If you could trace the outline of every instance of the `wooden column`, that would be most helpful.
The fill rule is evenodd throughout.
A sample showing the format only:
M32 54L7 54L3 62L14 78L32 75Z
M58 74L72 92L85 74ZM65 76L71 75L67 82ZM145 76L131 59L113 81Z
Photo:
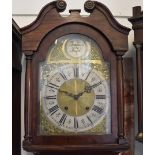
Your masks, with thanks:
M25 139L23 143L30 144L31 144L32 140L32 123L30 118L32 115L32 105L31 101L32 82L31 83L32 79L31 80L32 76L32 60L33 52L31 51L24 51L26 58L26 66L25 87L25 93L26 91L25 100L24 114L25 130L25 137L24 137Z
M132 27L134 31L134 43L133 43L136 49L136 61L137 79L137 95L138 113L138 131L136 139L141 142L143 141L143 13L140 6L137 6L133 8L133 17L129 18L129 21L132 23L133 27Z
M136 139L140 141L142 141L143 133L143 57L142 44L138 44L134 43L134 44L136 48L136 57L137 73L137 92L138 96L137 94L138 111L138 133Z
M118 109L118 135L119 139L118 142L119 144L123 144L127 142L126 138L125 140L124 129L124 89L123 91L124 87L123 74L123 68L122 59L123 61L122 55L125 53L121 51L117 51L117 94L118 92L117 97L118 95L117 101L118 105L117 103Z
M118 96L119 96L117 102L118 100L118 110L119 108L118 112L119 110L118 116L119 120L118 118L119 122L118 121L119 126L119 135L117 135L121 138L125 137L124 136L124 131L123 133L124 128L123 121L124 123L123 115L124 117L124 113L122 109L124 107L123 102L123 81L122 77L123 73L122 62L122 56L119 56L117 57L118 61L117 67L118 73L118 90L117 88Z

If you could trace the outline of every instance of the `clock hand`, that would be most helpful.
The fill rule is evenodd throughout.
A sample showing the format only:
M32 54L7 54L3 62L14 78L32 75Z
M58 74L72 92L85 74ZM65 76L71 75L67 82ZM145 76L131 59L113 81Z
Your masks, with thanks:
M86 86L85 89L86 92L89 93L91 92L92 88L94 88L100 85L100 83L101 85L103 81L101 81L91 86Z
M98 86L103 82L101 81L91 86L85 86L85 90L84 91L79 93L76 95L73 94L66 91L60 90L58 91L64 93L69 96L75 98L73 99L78 100L80 96L82 96L85 92L90 93L93 87L94 88Z
M77 99L85 93L85 92L90 93L92 88L94 88L101 84L103 82L101 81L91 86L85 86L85 90L84 91L79 93L80 94L74 95L74 99L79 100Z
M78 100L79 97L83 95L83 93L87 92L84 90L85 91L78 93L80 94L74 95L74 99L77 100Z
M66 91L60 90L59 88L59 92L64 93L69 96L74 98L75 94L74 96L73 94Z
M77 99L85 93L85 92L90 93L93 87L94 88L98 86L103 82L101 81L91 86L85 86L85 90L84 91L77 94L78 95L73 95L75 100L79 100Z
M80 93L77 95L75 95L66 91L60 90L59 91L59 92L64 93L69 96L72 97L74 98L72 99L78 100L78 98L85 92Z

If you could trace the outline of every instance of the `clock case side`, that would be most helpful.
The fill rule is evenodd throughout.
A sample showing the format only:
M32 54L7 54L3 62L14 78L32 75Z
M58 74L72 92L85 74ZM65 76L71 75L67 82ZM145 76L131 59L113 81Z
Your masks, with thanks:
M16 23L12 18L12 154L15 155L21 155L21 80L22 64L21 66L22 51L21 46L22 42L22 38L19 26Z
M123 82L122 73L122 56L128 49L128 38L129 29L122 26L116 21L108 9L102 4L97 2L91 1L95 7L91 8L85 4L85 11L91 12L89 17L84 17L80 16L80 10L70 10L70 16L66 17L62 17L59 13L60 10L62 11L63 9L58 9L57 4L59 1L50 3L44 7L38 16L37 20L28 26L21 29L22 33L22 49L26 56L27 63L26 72L26 83L25 106L25 139L23 142L23 148L28 151L46 151L44 150L52 151L61 149L54 143L61 144L62 150L94 149L101 150L106 150L110 149L116 151L127 149L128 145L126 140L124 136L123 122L124 118L123 107L123 90L122 86ZM114 137L107 137L106 139L102 137L94 137L90 140L90 136L81 136L77 139L79 144L72 144L73 140L66 137L66 145L60 136L57 140L52 138L44 140L44 137L37 139L36 133L37 129L35 120L38 114L38 112L35 106L38 104L37 87L36 79L38 79L38 75L37 60L45 59L46 51L40 52L44 49L47 48L46 43L49 41L45 41L49 37L51 42L55 40L58 33L60 37L65 34L75 33L79 33L84 34L90 36L99 43L98 44L103 51L105 50L102 44L107 47L103 55L108 60L110 60L113 65L112 70L113 68L112 75L114 84L110 84L114 86L113 91L113 102L118 103L113 105L116 113L114 113L116 126L114 128ZM78 145L87 139L88 145ZM121 93L116 94L117 90ZM68 142L73 145L67 145ZM98 37L102 38L99 41ZM52 143L53 145L48 145ZM47 145L43 144L47 143Z

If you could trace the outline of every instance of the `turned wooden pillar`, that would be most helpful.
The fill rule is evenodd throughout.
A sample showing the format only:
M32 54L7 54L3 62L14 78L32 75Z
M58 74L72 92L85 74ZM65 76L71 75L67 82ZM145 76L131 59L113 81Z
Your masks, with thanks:
M32 113L32 108L31 97L32 91L31 93L32 84L31 79L32 81L32 60L33 52L31 51L24 51L26 58L26 70L25 85L25 93L26 91L25 99L25 103L28 103L23 106L25 106L24 109L24 114L25 130L25 139L24 143L28 143L28 144L32 142L32 123L30 118Z
M119 97L117 99L118 103L117 107L118 105L118 112L119 110L118 117L118 136L119 138L118 143L122 144L123 143L127 143L127 141L125 137L124 126L124 122L125 124L124 119L124 88L123 73L123 58L122 56L124 55L125 51L119 51L115 52L117 53L117 81L118 79L117 86L117 92Z
M141 142L143 141L143 13L140 6L137 6L133 8L133 17L129 18L129 21L132 23L133 27L132 27L134 31L134 43L133 43L136 49L136 62L137 80L137 95L138 113L138 131L136 139Z
M124 123L124 111L123 113L124 104L123 99L124 101L123 96L123 79L122 74L123 76L122 60L122 56L120 54L117 58L118 60L117 67L118 73L118 77L117 75L118 79L118 91L117 91L119 95L117 96L121 96L117 99L118 101L118 107L119 111L118 116L119 120L118 118L119 130L119 135L117 135L121 138L125 137L124 136L124 126L123 121Z

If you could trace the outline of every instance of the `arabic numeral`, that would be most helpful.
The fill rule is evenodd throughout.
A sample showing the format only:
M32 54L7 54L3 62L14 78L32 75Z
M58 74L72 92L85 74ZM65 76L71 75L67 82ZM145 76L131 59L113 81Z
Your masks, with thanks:
M83 118L81 121L82 124L85 124L85 120Z
M102 92L102 87L99 87L98 90L98 92Z
M71 76L71 72L69 72L66 74L70 77Z
M70 119L66 122L69 124L71 124L72 120Z
M49 105L53 105L54 103L54 101L50 101L49 104Z
M91 82L93 82L97 79L95 77L92 77Z
M56 78L56 81L59 82L60 82L60 78Z

